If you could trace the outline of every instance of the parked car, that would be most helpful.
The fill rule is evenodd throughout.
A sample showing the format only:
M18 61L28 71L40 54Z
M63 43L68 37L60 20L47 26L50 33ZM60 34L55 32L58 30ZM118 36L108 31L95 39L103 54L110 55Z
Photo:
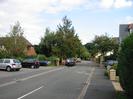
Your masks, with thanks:
M77 58L76 61L77 62L81 63L79 62L81 62L81 58Z
M48 61L39 61L41 67L42 66L47 66L48 65Z
M36 59L26 59L21 62L23 63L21 63L23 68L39 68L40 66L40 64L38 60Z
M22 67L21 62L19 60L15 59L0 59L0 69L3 69L9 71L14 70L19 71Z
M66 58L65 65L68 66L72 66L76 65L76 63L74 59L72 58L68 58L67 60Z
M118 61L116 60L106 60L108 61L104 62L105 67L115 65L113 64L118 64Z

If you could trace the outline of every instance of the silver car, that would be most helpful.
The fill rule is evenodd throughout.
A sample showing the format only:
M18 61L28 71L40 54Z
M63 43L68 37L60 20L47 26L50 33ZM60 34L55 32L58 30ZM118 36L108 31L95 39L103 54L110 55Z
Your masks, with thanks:
M20 61L16 59L0 59L0 69L4 69L8 71L14 70L19 71L22 67Z

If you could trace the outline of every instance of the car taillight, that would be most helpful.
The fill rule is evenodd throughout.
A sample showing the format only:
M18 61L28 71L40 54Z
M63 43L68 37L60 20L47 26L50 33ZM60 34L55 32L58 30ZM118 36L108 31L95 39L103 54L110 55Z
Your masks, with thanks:
M15 66L17 64L12 64L12 66Z
M37 62L36 60L35 64L39 64L38 60Z

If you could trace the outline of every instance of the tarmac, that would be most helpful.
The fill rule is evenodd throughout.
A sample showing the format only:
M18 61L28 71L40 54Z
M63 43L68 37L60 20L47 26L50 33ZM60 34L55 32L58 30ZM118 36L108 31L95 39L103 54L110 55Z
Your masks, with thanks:
M101 67L97 65L95 69L95 71L92 77L91 82L88 88L85 96L84 99L116 99L116 91L121 91L122 89L120 86L119 82L117 82L109 80L109 79L108 77L104 75L105 71L105 68L103 67Z

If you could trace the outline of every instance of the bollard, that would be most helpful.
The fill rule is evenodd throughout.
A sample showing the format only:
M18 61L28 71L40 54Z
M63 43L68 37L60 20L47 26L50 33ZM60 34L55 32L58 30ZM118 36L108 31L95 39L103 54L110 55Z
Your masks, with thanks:
M115 81L116 79L116 70L112 69L110 69L109 74L110 80Z

